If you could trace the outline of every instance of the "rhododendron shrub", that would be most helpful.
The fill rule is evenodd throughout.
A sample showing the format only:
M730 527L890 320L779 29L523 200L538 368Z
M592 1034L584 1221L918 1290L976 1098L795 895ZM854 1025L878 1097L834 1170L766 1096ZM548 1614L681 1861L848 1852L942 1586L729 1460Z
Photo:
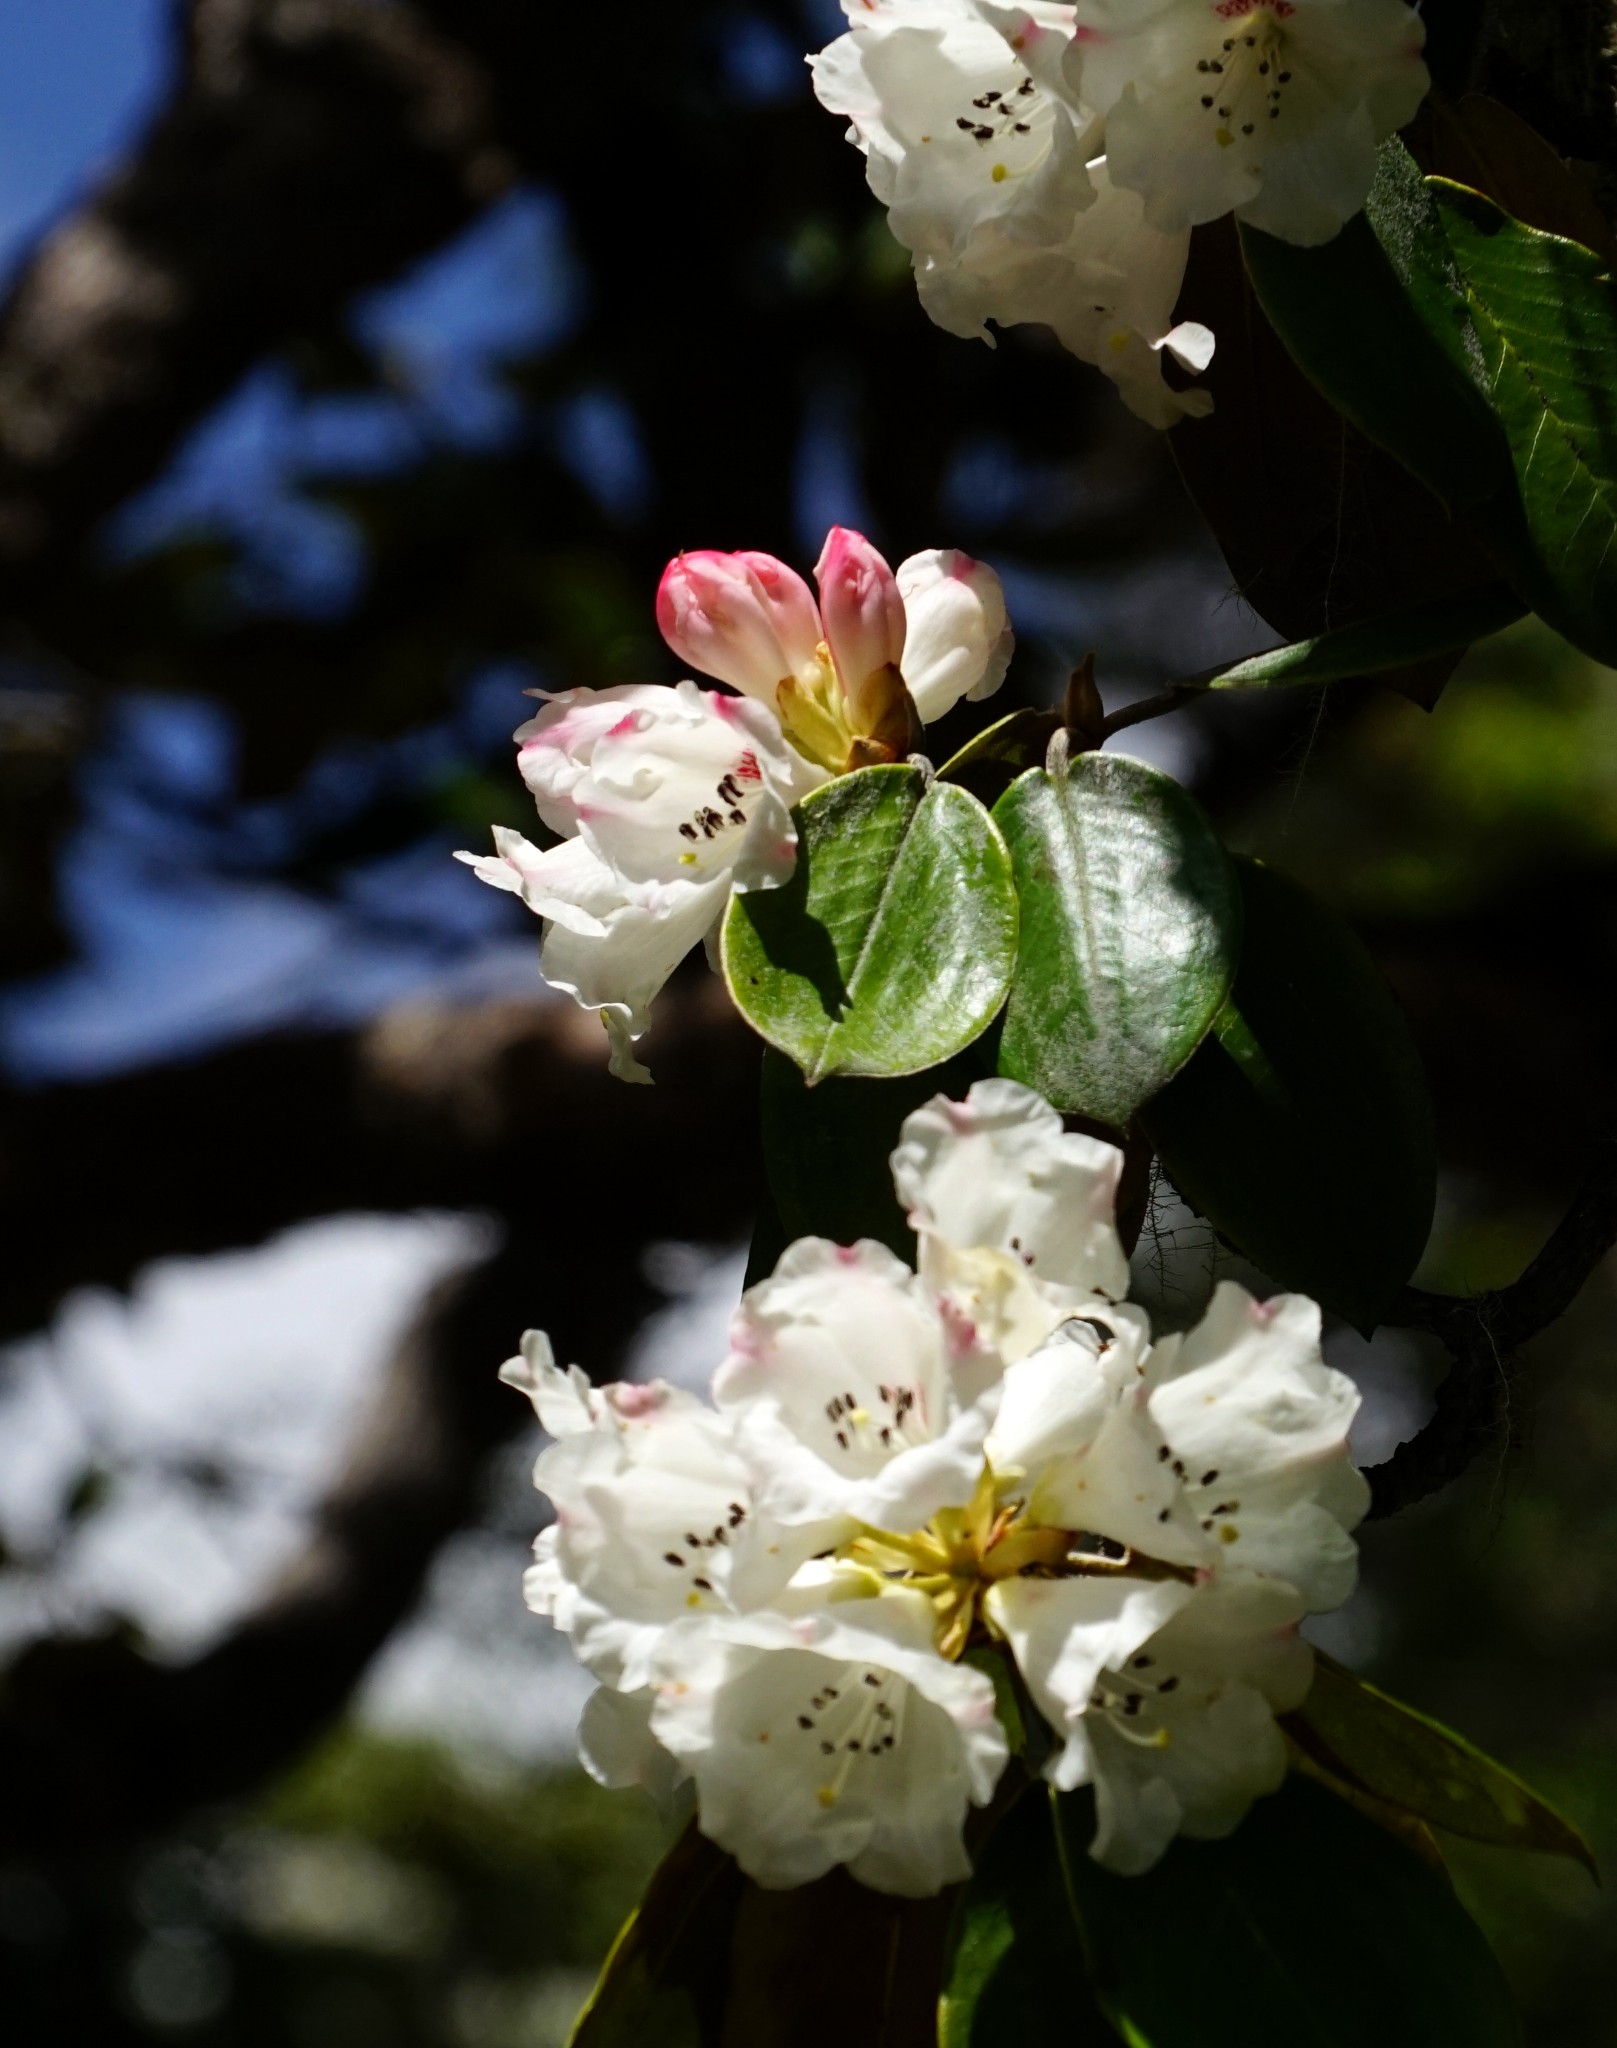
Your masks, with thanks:
M1463 1397L1382 1468L1360 1471L1354 1383L1326 1361L1334 1330L1397 1320L1441 1334L1460 1373L1503 1326L1496 1299L1481 1306L1411 1292L1436 1193L1432 1112L1415 1047L1361 947L1283 873L1235 856L1188 789L1112 741L1210 691L1362 687L1376 676L1427 697L1473 640L1533 609L1597 659L1617 663L1617 296L1601 255L1553 226L1588 217L1527 128L1426 103L1426 22L1405 0L844 0L845 32L810 54L813 93L845 122L888 226L911 259L920 307L949 332L993 342L996 329L1043 327L1170 434L1231 565L1306 554L1316 538L1263 466L1294 429L1334 450L1337 563L1370 485L1415 537L1442 522L1441 576L1417 547L1387 551L1386 589L1338 605L1333 577L1314 631L1107 709L1105 649L1073 675L1061 704L978 710L1004 683L1016 648L996 568L955 548L923 547L897 561L851 528L833 528L812 577L759 550L693 548L645 594L679 679L560 690L515 734L536 837L461 856L486 883L519 895L543 924L540 972L603 1022L614 1073L646 1083L657 1054L636 1051L660 989L699 943L760 1045L762 1208L726 1348L694 1366L699 1392L662 1383L598 1383L536 1329L504 1368L548 1439L533 1473L544 1504L528 1607L564 1636L595 1685L579 1727L585 1768L603 1785L651 1793L681 1832L573 2037L587 2048L658 2038L797 2043L792 1987L845 1968L859 2040L1492 2047L1519 2039L1498 1968L1441 1870L1450 1834L1589 1858L1573 1828L1481 1751L1325 1655L1317 1621L1355 1596L1360 1527L1458 1473L1476 1447ZM1142 1226L1173 1192L1246 1262L1196 1299L1147 1312L1139 1285ZM1489 189L1435 175L1437 134L1489 120L1466 160ZM1208 308L1241 308L1239 331L1214 335ZM746 1172L730 1132L715 1132L726 1172Z

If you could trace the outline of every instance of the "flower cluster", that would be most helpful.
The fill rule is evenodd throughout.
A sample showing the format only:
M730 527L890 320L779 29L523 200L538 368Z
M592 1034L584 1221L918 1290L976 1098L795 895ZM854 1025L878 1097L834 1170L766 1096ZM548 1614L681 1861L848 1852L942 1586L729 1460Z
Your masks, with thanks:
M1428 88L1420 16L1403 0L1036 0L1020 7L984 0L842 0L851 29L811 60L816 94L830 111L846 116L897 239L911 252L922 305L947 331L992 341L985 322L1047 324L1069 351L1107 371L1134 412L1159 427L1210 407L1206 393L1170 389L1160 373L1163 350L1194 373L1211 361L1214 336L1198 322L1174 322L1193 226L1229 212L1284 239L1308 245L1326 241L1365 203L1379 142L1411 118Z
M580 1729L585 1763L602 1782L663 1790L693 1780L701 1827L764 1886L795 1886L842 1863L871 1887L920 1896L966 1874L965 1816L991 1798L1009 1751L980 1647L1009 1656L1053 1737L1045 1773L1057 1787L1095 1786L1098 1860L1123 1873L1150 1868L1176 1834L1224 1835L1286 1769L1276 1714L1302 1702L1313 1666L1296 1624L1351 1592L1366 1489L1345 1448L1356 1390L1321 1360L1318 1308L1299 1296L1260 1302L1226 1282L1194 1330L1153 1343L1146 1315L1123 1300L1128 1269L1113 1218L1122 1155L1102 1141L1069 1133L1042 1099L1009 1081L981 1081L960 1104L939 1096L905 1122L892 1170L918 1239L915 1272L879 1245L800 1240L741 1302L710 1405L661 1383L593 1388L531 1332L503 1376L529 1393L553 1442L534 1476L556 1507L527 1579L528 1603L562 1629L599 1683Z
M681 683L542 693L546 708L516 731L519 767L543 823L561 842L542 850L517 832L495 827L495 855L458 854L486 883L517 894L545 923L542 970L547 981L604 1017L619 1078L651 1079L632 1053L654 999L684 955L714 932L733 891L777 887L791 876L798 846L789 807L834 773L904 756L920 732L964 697L985 698L1002 682L1014 644L997 575L959 550L926 550L892 569L863 536L838 527L830 533L816 571L819 602L796 572L766 553L699 551L670 562L659 586L656 614L665 639L683 660L741 695Z

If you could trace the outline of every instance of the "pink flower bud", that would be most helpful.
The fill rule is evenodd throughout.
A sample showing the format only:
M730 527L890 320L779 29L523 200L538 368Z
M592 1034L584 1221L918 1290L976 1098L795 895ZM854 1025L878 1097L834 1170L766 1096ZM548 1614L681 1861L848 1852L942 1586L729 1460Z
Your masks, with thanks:
M889 564L861 534L837 526L829 533L816 570L825 635L857 732L865 727L858 714L869 687L883 688L877 680L889 666L896 669L902 658L906 630L904 604Z
M660 630L672 650L696 669L774 707L780 682L813 670L822 633L819 614L807 585L787 566L765 553L699 550L677 556L664 570L655 605Z

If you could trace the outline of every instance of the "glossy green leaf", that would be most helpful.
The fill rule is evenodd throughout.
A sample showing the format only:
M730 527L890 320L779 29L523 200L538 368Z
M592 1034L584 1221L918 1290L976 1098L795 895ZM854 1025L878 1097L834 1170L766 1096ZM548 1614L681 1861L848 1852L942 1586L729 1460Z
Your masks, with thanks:
M1408 152L1394 139L1383 145L1368 207L1327 244L1300 248L1248 227L1241 230L1242 253L1261 306L1300 368L1350 421L1397 458L1453 510L1485 503L1510 486L1510 459L1498 421L1477 380L1478 344L1465 291L1454 272L1437 210Z
M1278 1793L1259 1800L1233 1835L1222 1841L1176 1840L1152 1872L1123 1878L1101 1870L1085 1853L1095 1825L1090 1794L1061 1795L1055 1802L1064 1863L1098 1995L1135 2048L1520 2048L1522 2032L1498 1964L1444 1877L1386 1831L1313 1782L1294 1773Z
M1520 619L1528 607L1506 584L1489 584L1357 623L1323 635L1261 653L1210 675L1203 686L1210 690L1248 690L1317 685L1389 671L1464 648Z
M769 1187L784 1242L812 1234L847 1245L866 1237L885 1244L909 1265L915 1263L915 1238L894 1190L890 1161L904 1118L941 1092L959 1100L985 1069L969 1053L944 1066L888 1081L832 1079L809 1089L793 1061L769 1047L765 1052L762 1074L762 1136Z
M1617 663L1617 410L1613 404L1617 359L1617 290L1604 260L1579 244L1522 224L1476 192L1440 179L1428 182L1466 296L1481 352L1481 372L1508 443L1526 529L1525 548L1503 527L1495 539L1508 550L1520 587L1547 620L1600 662Z
M1170 776L1124 755L1089 752L1073 757L1063 777L1030 769L999 800L994 813L1011 851L1021 909L1021 937L999 1054L999 1071L1040 1091L1060 1109L1120 1127L1190 1058L1229 993L1240 945L1240 898L1228 857L1197 803Z
M938 2048L1117 2048L1118 2036L1099 2009L1086 1974L1066 1895L1048 1796L1035 1784L1019 1797L988 1838L956 1906L938 2016Z
M984 807L964 789L927 780L915 767L882 765L836 779L798 805L799 855L793 878L784 888L734 897L723 925L724 971L737 1006L765 1039L795 1060L811 1085L833 1075L896 1076L916 1073L950 1058L983 1033L1003 1002L1016 952L1017 910L1008 854Z
M1245 908L1245 938L1233 995L1194 1059L1147 1108L1142 1118L1174 1187L1250 1259L1286 1287L1310 1295L1363 1329L1372 1328L1423 1253L1435 1202L1436 1165L1432 1114L1421 1063L1391 992L1354 934L1296 883L1253 861L1237 862Z
M1372 1686L1317 1652L1314 1683L1302 1708L1285 1719L1288 1731L1309 1758L1344 1782L1426 1822L1473 1840L1566 1855L1599 1877L1593 1854L1580 1833L1508 1770L1460 1736Z

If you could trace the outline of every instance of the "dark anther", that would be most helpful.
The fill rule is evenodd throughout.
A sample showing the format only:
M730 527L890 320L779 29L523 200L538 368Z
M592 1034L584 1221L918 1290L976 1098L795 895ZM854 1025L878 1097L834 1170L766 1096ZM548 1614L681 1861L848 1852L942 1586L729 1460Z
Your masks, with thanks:
M800 1714L797 1718L797 1723L800 1729L807 1731L812 1729L814 1722L810 1716Z
M677 1553L671 1551L665 1554L664 1561L671 1566L678 1568L683 1567L684 1559Z

